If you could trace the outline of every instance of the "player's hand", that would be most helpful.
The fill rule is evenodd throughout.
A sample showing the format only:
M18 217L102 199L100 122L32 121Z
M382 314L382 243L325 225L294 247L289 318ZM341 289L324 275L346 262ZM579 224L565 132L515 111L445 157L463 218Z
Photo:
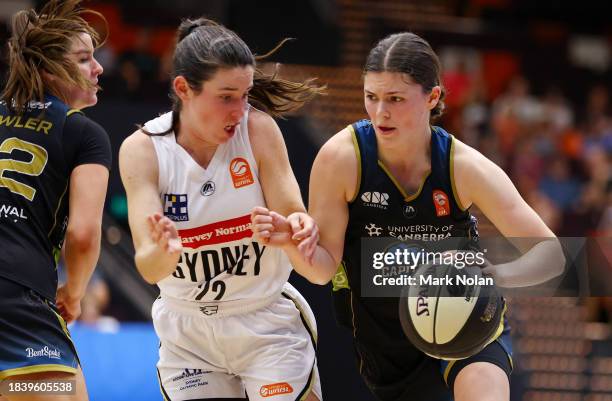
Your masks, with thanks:
M66 323L70 323L78 318L81 314L81 297L77 297L70 294L65 284L58 288L56 295L56 305L60 314Z
M287 220L291 226L292 232L292 239L295 241L299 241L297 248L304 259L310 264L312 264L312 259L318 243L319 237L319 230L317 225L313 218L306 213L300 212L291 213L287 218Z
M169 256L178 257L182 250L182 243L175 225L173 221L166 217L156 212L155 214L148 216L147 220L149 227L151 239L161 250Z
M291 238L293 234L290 223L285 217L264 207L257 206L252 209L251 216L251 229L255 238L262 244L278 247L286 246L293 243Z

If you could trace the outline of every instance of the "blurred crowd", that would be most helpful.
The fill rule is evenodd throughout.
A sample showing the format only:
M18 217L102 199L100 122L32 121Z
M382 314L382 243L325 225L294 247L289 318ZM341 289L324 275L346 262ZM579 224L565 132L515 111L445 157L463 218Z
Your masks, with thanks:
M104 74L100 79L105 95L130 99L144 99L161 98L169 93L169 81L172 59L173 46L168 46L166 51L161 54L150 51L152 33L147 29L142 29L136 33L133 46L121 52L116 52L111 45L105 44L96 51L96 57L105 70Z
M537 96L532 93L529 77L517 75L509 80L505 91L493 99L486 95L486 87L477 76L459 71L447 71L444 76L444 81L449 90L448 107L443 125L465 142L479 149L507 172L524 197L554 232L561 236L605 236L612 233L612 171L610 161L612 150L612 112L609 87L604 83L597 83L585 90L583 99L566 99L563 87L553 85ZM167 95L169 87L170 52L160 58L147 51L149 34L142 30L134 48L116 55L108 45L98 50L98 58L106 70L102 83L106 93L126 98L143 99L161 98Z
M588 237L586 244L590 289L598 295L611 295L612 237L612 111L610 99L610 83L596 83L585 89L583 98L567 99L561 86L549 86L539 97L533 94L528 77L516 75L509 80L504 91L489 101L484 84L477 73L467 73L459 63L459 67L446 72L443 78L449 92L447 100L448 111L442 124L464 141L478 149L507 172L523 197L559 237ZM587 298L584 303L588 320L612 323L612 296Z
M506 89L492 100L488 100L485 86L477 75L457 69L446 72L443 78L449 92L447 100L448 111L442 124L465 142L475 147L506 171L523 196L558 236L610 236L612 232L612 167L610 159L612 152L612 117L609 86L604 83L597 83L585 89L584 98L571 100L565 97L563 87L550 85L541 95L533 95L528 77L516 75L507 82Z
M508 80L504 91L493 98L487 94L487 87L477 71L467 71L459 63L455 69L444 72L443 81L448 90L447 111L442 124L466 143L476 147L508 173L523 196L554 232L561 236L607 236L612 234L612 171L610 161L612 150L612 109L609 82L594 83L591 87L584 88L583 98L567 99L562 86L550 86L537 96L532 92L529 77L516 75ZM144 28L137 33L134 46L118 54L108 44L97 50L96 56L106 70L101 82L106 95L132 99L163 99L169 92L169 73L171 65L171 46L161 56L151 51L151 32Z

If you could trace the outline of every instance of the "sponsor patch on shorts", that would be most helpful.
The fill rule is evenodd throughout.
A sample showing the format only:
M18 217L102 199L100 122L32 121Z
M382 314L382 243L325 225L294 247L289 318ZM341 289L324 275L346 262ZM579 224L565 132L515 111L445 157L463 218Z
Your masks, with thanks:
M281 383L277 383L265 385L260 388L260 395L263 397L270 397L278 395L293 393L293 389L289 383L283 382L279 382Z

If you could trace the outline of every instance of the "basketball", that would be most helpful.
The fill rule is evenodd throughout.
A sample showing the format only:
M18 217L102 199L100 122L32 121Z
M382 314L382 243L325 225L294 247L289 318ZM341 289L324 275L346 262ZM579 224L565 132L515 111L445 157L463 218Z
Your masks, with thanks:
M467 358L479 352L499 335L503 328L504 301L494 285L492 278L484 276L479 266L467 266L460 269L452 265L440 264L442 265L422 265L414 271L414 284L403 287L399 308L401 325L407 337L414 346L430 356L441 359L452 360Z

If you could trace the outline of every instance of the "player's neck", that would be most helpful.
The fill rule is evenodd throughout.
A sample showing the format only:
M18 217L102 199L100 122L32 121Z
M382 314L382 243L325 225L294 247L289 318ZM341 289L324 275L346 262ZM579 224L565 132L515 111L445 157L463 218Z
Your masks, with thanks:
M188 125L180 124L175 135L177 144L184 148L197 163L204 168L207 168L214 155L216 150L219 145L215 143L210 142L191 132Z
M425 134L408 134L399 136L396 141L385 143L378 142L378 157L386 166L391 167L404 168L414 170L430 164L431 150L431 132L429 128Z

